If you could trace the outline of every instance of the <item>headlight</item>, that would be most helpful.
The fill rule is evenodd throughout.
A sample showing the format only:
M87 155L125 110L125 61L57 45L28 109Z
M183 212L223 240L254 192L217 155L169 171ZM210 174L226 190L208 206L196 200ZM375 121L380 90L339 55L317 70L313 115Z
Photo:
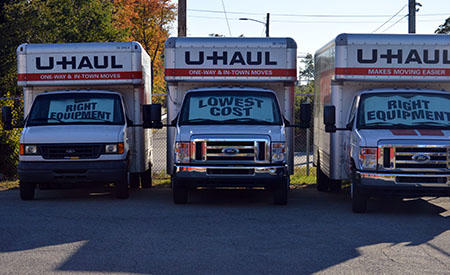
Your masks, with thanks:
M190 152L189 147L190 149L190 143L188 142L176 142L175 147L175 162L178 163L189 163L190 159Z
M286 156L285 143L272 143L272 162L281 162L285 160L286 158Z
M37 145L28 145L20 144L19 151L20 155L36 155L38 154L38 150Z
M116 143L114 144L107 144L106 143L104 152L107 154L123 154L124 152L124 143Z
M364 148L360 148L359 160L361 165L361 169L365 170L366 169L371 170L375 170L377 167L377 148L369 147L362 147Z

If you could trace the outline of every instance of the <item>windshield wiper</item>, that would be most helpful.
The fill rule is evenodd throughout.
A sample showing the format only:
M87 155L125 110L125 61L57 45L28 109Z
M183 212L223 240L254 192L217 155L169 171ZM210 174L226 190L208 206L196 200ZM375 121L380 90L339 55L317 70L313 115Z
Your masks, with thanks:
M61 124L65 124L66 122L60 119L56 118L46 118L42 117L44 118L31 118L30 121L31 122L46 121L48 123L49 120L54 120L60 122Z
M252 123L268 125L272 125L274 123L263 120L262 120L251 118L234 118L236 119L231 119L223 121L224 122L226 123L231 122L237 122L248 123Z
M213 120L209 119L197 118L198 119L193 119L189 120L181 121L181 124L192 124L190 123L196 124L207 123L209 124L214 123L218 123L218 121Z
M114 123L111 121L99 118L82 118L82 120L90 120L99 121L107 123Z

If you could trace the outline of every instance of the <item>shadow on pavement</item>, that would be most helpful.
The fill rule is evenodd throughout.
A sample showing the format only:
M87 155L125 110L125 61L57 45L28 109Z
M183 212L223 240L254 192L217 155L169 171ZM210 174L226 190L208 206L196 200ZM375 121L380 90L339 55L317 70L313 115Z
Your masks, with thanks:
M310 187L291 191L288 206L272 206L270 192L259 190L203 190L194 192L188 205L173 205L170 189L141 190L133 192L129 200L116 200L109 194L90 195L85 193L69 193L41 196L39 200L28 202L20 201L16 190L0 192L0 251L5 258L9 253L78 242L84 243L72 253L63 249L54 253L66 253L67 257L53 271L152 273L307 273L317 272L361 256L360 249L364 247L383 244L416 246L425 244L450 229L450 219L440 214L450 210L435 205L432 199L398 200L370 200L369 205L370 213L360 215L351 213L349 196L344 192L337 194L319 193ZM23 259L37 264L42 252L35 252L34 256L26 253ZM447 249L431 243L443 254L450 255Z

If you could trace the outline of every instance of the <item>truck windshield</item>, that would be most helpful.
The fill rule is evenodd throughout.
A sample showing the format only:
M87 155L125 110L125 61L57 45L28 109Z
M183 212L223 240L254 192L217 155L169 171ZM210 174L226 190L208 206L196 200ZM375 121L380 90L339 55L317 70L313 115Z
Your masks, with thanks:
M281 125L281 117L277 101L273 93L242 91L238 92L228 91L213 91L209 92L194 92L187 95L184 101L180 115L179 125L206 124L224 124Z
M385 128L389 129L396 128L429 128L450 129L450 94L408 93L400 93L382 93L366 94L361 96L357 125L357 129L364 129Z
M124 120L123 109L119 95L109 94L87 93L70 93L62 94L42 94L36 97L32 106L27 122L27 126L53 125L62 124L103 124L124 125Z

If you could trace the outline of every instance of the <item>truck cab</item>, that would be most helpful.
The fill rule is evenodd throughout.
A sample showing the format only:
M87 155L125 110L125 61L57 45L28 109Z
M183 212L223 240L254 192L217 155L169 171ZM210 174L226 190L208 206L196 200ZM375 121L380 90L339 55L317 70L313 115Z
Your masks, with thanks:
M18 172L21 184L21 194L23 198L31 198L35 184L38 180L40 189L51 188L67 188L75 186L80 183L89 184L104 184L115 181L118 186L116 192L119 197L127 196L128 183L127 176L128 165L127 156L129 149L129 141L127 135L127 118L122 97L119 93L115 92L95 90L78 90L74 91L59 91L45 92L36 96L26 119L20 142Z
M450 102L450 92L444 91L421 89L376 89L361 92L356 96L352 105L348 121L349 128L351 129L348 146L349 150L348 172L355 183L352 188L352 194L357 204L364 208L365 201L369 195L379 195L388 193L400 195L404 197L431 196L437 196L449 193L450 118L449 106Z
M285 121L280 112L280 108L274 92L266 89L231 87L210 87L188 91L185 96L180 113L176 120L175 154L173 182L175 200L185 201L186 193L189 188L205 186L224 187L242 186L275 188L277 203L284 199L286 189L280 190L281 182L283 188L288 188L289 174L287 169L286 140Z

